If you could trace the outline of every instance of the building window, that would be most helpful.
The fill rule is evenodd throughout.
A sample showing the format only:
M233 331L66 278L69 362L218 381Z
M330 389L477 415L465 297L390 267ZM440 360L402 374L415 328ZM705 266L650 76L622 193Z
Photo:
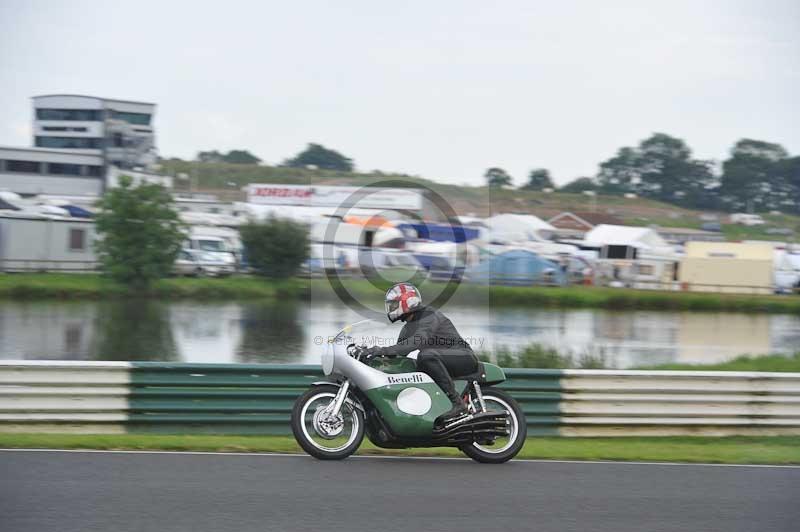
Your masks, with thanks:
M60 132L67 132L65 131L74 132L86 132L88 128L84 127L80 127L58 126L44 126L41 128L45 131Z
M103 170L102 166L87 166L87 174L88 176L97 177L101 177L103 174Z
M69 251L86 251L86 230L77 228L69 228Z
M37 136L35 140L36 147L64 149L102 149L102 138L94 138L78 137L74 138L68 137L59 137Z
M124 112L116 111L112 111L112 118L117 120L121 120L127 122L131 124L140 125L150 125L151 115L143 113Z
M41 173L41 162L14 160L6 160L6 170L10 172L31 173Z
M81 175L81 165L74 164L54 163L48 163L48 170L50 174L65 175L74 175L78 176Z
M102 113L100 110L78 109L56 109L40 108L36 110L36 116L38 120L78 121L102 121Z

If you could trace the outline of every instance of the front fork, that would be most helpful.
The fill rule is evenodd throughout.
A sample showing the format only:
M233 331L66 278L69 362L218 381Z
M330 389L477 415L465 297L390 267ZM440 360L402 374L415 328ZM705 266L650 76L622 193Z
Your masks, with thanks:
M331 417L335 418L339 416L342 407L348 395L350 384L349 380L345 379L334 398L323 411L323 415L329 418Z

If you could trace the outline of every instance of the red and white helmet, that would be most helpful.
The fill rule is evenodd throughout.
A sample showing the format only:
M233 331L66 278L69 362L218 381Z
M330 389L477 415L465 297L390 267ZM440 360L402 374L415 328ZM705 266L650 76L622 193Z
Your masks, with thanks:
M389 321L393 323L400 319L405 315L420 307L422 303L421 295L418 289L409 283L398 283L390 288L385 295L385 307Z

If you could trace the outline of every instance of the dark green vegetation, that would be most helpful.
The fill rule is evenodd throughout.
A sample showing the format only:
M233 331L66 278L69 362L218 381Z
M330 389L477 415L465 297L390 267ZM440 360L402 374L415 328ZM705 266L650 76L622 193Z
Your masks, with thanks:
M529 438L517 458L525 459L610 460L745 464L800 464L800 436L772 436L767 437L657 437L575 438L553 437ZM24 434L0 433L0 448L28 448L191 451L296 453L301 452L292 437L276 436L155 435L43 434ZM458 450L445 448L404 450L385 450L376 448L365 441L357 454L436 456L463 456Z
M528 178L528 182L520 188L527 190L542 190L546 188L556 188L547 169L541 168L530 171Z
M206 163L216 163L220 162L234 164L249 164L254 165L260 163L261 159L255 156L246 150L231 150L226 155L216 150L211 151L202 151L198 153L197 158L198 161Z
M686 207L730 211L742 211L752 208L763 213L772 210L800 213L800 157L791 157L781 145L752 139L741 139L733 147L720 175L714 174L712 161L694 159L690 148L683 140L663 133L655 133L635 147L622 147L614 156L600 164L599 171L594 179L594 190L605 194L618 195L629 193Z
M297 168L304 168L309 166L313 166L320 169L347 172L352 172L354 168L354 164L352 160L335 151L318 144L310 143L305 149L294 157L285 161L282 166Z
M161 279L152 283L146 290L138 290L117 282L106 276L95 274L0 274L0 298L28 300L37 299L105 299L143 297L162 299L190 298L201 299L242 299L290 297L295 298L303 297L309 287L301 280L267 281L260 278L248 276L237 276L221 279L199 278L175 278Z
M242 242L247 252L247 259L250 265L262 276L276 279L286 279L296 274L303 261L308 257L309 249L308 231L304 225L285 219L270 218L260 222L251 222L239 228Z
M160 185L146 184L134 187L131 178L122 176L118 187L107 191L99 202L100 211L96 217L96 228L100 238L95 244L105 272L117 281L140 288L147 286L157 279L164 277L170 273L185 236L177 211L172 205L172 198L168 190Z
M504 170L501 168L493 167L486 170L484 177L489 187L494 188L498 188L506 186L512 186L512 177Z
M644 367L639 369L672 370L717 371L751 371L774 372L800 372L800 350L793 355L783 355L777 354L753 357L746 355L741 356L726 362L715 364L698 365L690 364L665 364L661 365Z
M561 352L554 348L538 344L531 344L516 351L503 347L497 349L496 356L494 360L486 353L478 353L481 360L494 363L504 368L568 369L603 369L612 367L603 352L594 353L589 351L577 354L570 352Z
M479 353L479 358L505 368L570 369L614 369L616 364L601 350L589 350L578 353L567 351L560 351L555 348L539 344L531 344L515 351L504 347L497 348L496 358L491 357L488 353ZM800 372L800 351L794 354L777 354L757 356L743 355L726 362L714 364L665 364L639 367L635 369L660 370L726 371Z
M0 274L0 298L17 299L39 299L52 298L75 299L97 299L125 297L184 298L213 299L307 297L323 299L338 298L326 279L299 279L271 280L241 275L222 279L210 278L171 278L155 281L145 290L133 290L105 276L94 274ZM647 309L652 310L721 311L739 312L800 313L800 296L766 296L652 291L579 286L567 287L543 287L463 286L453 294L452 302L489 306L525 306L560 308L603 308L623 310ZM342 282L349 293L360 301L373 302L380 306L384 292L391 283L375 284L359 278ZM425 293L436 293L443 285L423 283L420 288Z

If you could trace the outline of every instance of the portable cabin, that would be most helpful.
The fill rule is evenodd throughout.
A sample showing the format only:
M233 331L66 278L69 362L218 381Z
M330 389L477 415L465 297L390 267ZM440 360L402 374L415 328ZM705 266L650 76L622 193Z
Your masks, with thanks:
M678 277L682 287L687 291L762 294L773 293L774 271L774 249L768 244L750 244L726 242L690 242L686 244L685 257L681 260Z
M99 262L94 249L94 243L97 237L94 221L90 219L40 215L15 211L4 211L0 216L0 271L11 272L34 271L92 271L97 269Z

